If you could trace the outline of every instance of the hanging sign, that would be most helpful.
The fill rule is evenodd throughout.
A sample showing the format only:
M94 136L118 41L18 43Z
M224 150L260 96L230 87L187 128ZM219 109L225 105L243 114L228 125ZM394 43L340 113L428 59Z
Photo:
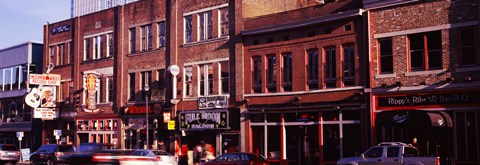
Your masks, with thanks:
M227 110L224 110L220 111L205 111L181 112L180 115L180 128L183 130L193 130L214 129L229 129L228 122L228 112Z
M36 85L53 86L59 86L60 84L61 76L58 74L29 74L29 83L32 84Z
M198 100L198 108L201 109L210 109L227 108L228 106L228 100L227 96L208 96L204 97L199 97Z
M58 117L58 112L53 108L35 108L34 111L33 118L40 118L46 120L53 120L53 119Z
M84 112L91 113L96 113L100 111L101 110L96 107L97 103L97 93L96 93L100 85L100 79L99 81L100 73L93 71L86 71L84 74L84 87L86 92L86 96L85 103L86 107L84 110Z

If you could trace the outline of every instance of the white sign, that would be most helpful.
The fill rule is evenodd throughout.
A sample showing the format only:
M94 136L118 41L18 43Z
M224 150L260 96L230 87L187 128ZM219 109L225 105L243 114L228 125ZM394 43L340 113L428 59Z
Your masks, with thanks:
M53 119L58 117L58 113L55 109L51 108L35 108L34 111L33 117L35 118L39 118L49 120L53 120Z
M179 74L180 72L180 70L178 66L176 65L172 65L168 67L168 69L173 76L175 76Z
M18 131L17 133L16 131L16 136L20 139L24 136L24 132L22 131Z
M61 136L62 134L62 130L54 130L54 135L57 136Z
M60 84L61 76L58 74L30 74L29 77L29 83L32 84L50 86L59 86Z
M227 108L228 106L228 100L227 96L208 96L204 97L198 97L198 108L201 109L206 109L223 108Z

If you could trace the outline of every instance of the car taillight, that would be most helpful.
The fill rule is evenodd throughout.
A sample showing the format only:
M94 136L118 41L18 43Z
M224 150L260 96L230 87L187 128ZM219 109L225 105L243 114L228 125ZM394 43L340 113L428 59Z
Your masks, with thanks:
M156 161L162 161L162 160L161 156L157 156L156 159Z
M56 152L54 153L55 157L59 157L63 156L63 153L61 152Z
M440 157L437 157L436 160L435 164L438 165L440 165Z
M99 154L94 154L92 158L92 161L95 162L104 162L109 160L113 157L111 155L107 154L97 153Z
M20 156L21 154L21 152L17 152L17 155Z

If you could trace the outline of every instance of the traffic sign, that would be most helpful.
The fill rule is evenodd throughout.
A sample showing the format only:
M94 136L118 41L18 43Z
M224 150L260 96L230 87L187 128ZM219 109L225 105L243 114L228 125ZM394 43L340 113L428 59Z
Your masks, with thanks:
M168 130L175 130L175 120L171 120L169 121L168 122Z

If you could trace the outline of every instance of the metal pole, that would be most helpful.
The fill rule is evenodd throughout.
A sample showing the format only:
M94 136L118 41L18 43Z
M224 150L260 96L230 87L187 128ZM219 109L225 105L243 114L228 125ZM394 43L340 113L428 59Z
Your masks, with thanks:
M148 83L145 87L146 95L145 94L146 100L146 146L147 144L146 149L149 149L149 123L148 108L148 89L149 91Z

